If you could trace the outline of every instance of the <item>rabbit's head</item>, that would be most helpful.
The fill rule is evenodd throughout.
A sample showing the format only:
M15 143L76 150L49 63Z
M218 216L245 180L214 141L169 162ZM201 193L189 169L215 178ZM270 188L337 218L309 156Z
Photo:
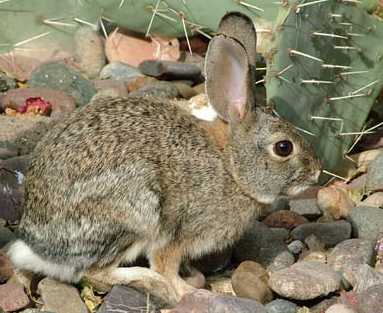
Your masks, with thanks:
M255 28L251 20L239 13L232 13L225 16L220 25L221 34L213 38L210 43L206 58L205 72L206 76L206 89L210 103L214 106L221 117L229 123L229 141L227 150L231 173L241 189L263 203L270 203L280 195L294 195L317 182L320 171L320 163L316 158L313 150L291 123L278 117L269 109L256 106L253 92L254 80L256 36Z

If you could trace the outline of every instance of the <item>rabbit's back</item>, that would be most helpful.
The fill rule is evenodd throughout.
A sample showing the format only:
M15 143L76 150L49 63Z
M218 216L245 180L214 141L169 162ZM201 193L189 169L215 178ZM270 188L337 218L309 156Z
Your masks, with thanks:
M101 266L112 262L124 251L134 243L144 241L148 238L156 238L156 242L174 240L176 236L182 234L183 239L196 239L200 236L206 240L206 226L210 229L216 225L222 225L229 220L219 209L225 210L224 195L235 191L229 188L225 190L225 182L228 178L220 154L193 118L170 104L149 98L129 98L93 103L73 115L50 132L35 149L36 157L33 161L27 177L26 190L26 209L20 228L24 240L38 253L56 262L71 264L81 270L96 262ZM212 235L227 236L218 232Z

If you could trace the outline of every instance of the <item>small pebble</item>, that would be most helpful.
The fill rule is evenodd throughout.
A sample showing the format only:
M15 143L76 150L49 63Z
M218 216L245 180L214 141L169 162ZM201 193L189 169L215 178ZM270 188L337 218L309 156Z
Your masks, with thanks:
M103 67L101 71L99 76L101 80L110 79L120 81L131 81L139 77L143 77L143 75L137 68L121 62L112 62Z
M267 284L268 280L268 274L264 268L259 264L255 262L251 261L245 261L240 264L234 272L232 276L232 285L236 295L240 297L252 299L256 300L261 303L265 303L269 302L273 299L273 295Z
M270 274L269 285L273 291L284 297L286 297L297 300L307 300L314 299L321 296L325 296L332 292L339 290L341 283L341 276L327 265L319 262L307 261L301 261L285 269Z
M0 285L0 306L4 311L9 312L17 311L24 308L30 303L30 301L24 290L24 289L21 285L10 282L6 282L8 283Z
M358 238L372 240L376 240L379 233L383 228L383 209L378 208L374 207L368 207L360 206L352 209L350 214L349 219L352 225L353 230L353 234Z
M353 286L355 285L356 281L355 276L356 272L361 265L366 264L372 265L372 260L374 253L374 244L371 240L357 239L350 239L342 242L337 245L328 256L328 264L336 271L341 272L346 280Z
M281 299L276 299L265 305L265 306L267 313L297 313L298 307L297 305L289 301Z
M305 247L304 243L302 241L298 240L293 240L288 246L289 251L295 255L299 255L303 250Z
M381 152L369 163L367 172L366 189L368 191L373 191L378 190L383 188L383 152Z
M331 306L324 312L327 313L356 313L356 312L345 305L343 304L335 304Z
M291 233L292 239L297 239L303 241L308 237L313 234L322 242L324 243L326 247L331 247L351 237L351 224L344 220L330 223L309 223L303 224L295 228Z
M322 212L319 207L317 203L317 199L315 198L301 198L297 199L293 199L289 200L290 210L302 216L309 218L317 218L322 215Z
M49 278L45 278L39 282L38 287L38 291L41 296L42 300L44 304L43 309L48 311L52 311L56 313L88 313L87 307L80 297L78 290L74 287L70 285L64 283L58 282Z
M295 212L287 210L281 210L268 215L262 222L265 224L270 227L275 227L284 228L290 230L300 225L308 222L308 220L304 217Z

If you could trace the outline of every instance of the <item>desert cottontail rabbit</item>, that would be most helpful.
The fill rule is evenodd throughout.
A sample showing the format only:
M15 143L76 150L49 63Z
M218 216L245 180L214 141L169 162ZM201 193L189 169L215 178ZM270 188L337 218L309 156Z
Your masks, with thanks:
M64 281L75 282L86 274L108 283L128 283L142 279L144 286L156 280L169 284L168 291L175 302L189 286L177 275L181 261L225 248L239 238L263 203L270 203L280 194L293 195L317 181L320 165L312 151L291 124L256 106L252 90L256 34L252 22L240 14L228 14L221 23L222 30L227 20L234 24L234 34L220 34L211 40L206 59L206 88L210 102L229 124L229 144L223 153L194 118L166 101L152 98L99 99L78 111L52 129L37 146L26 181L26 209L19 228L20 238L9 246L9 256L17 268L41 273ZM147 256L151 269L135 267L129 268L117 267L121 262L134 260L139 255ZM246 36L235 36L235 32L245 32ZM253 46L254 51L247 53L246 48Z

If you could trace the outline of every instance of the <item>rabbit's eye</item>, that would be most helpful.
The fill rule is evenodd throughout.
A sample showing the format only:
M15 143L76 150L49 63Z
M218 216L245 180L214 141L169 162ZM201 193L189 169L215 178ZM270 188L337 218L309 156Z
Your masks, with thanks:
M274 147L274 151L278 156L282 157L286 157L290 155L292 153L293 149L293 145L291 141L287 140L283 140L276 143Z

